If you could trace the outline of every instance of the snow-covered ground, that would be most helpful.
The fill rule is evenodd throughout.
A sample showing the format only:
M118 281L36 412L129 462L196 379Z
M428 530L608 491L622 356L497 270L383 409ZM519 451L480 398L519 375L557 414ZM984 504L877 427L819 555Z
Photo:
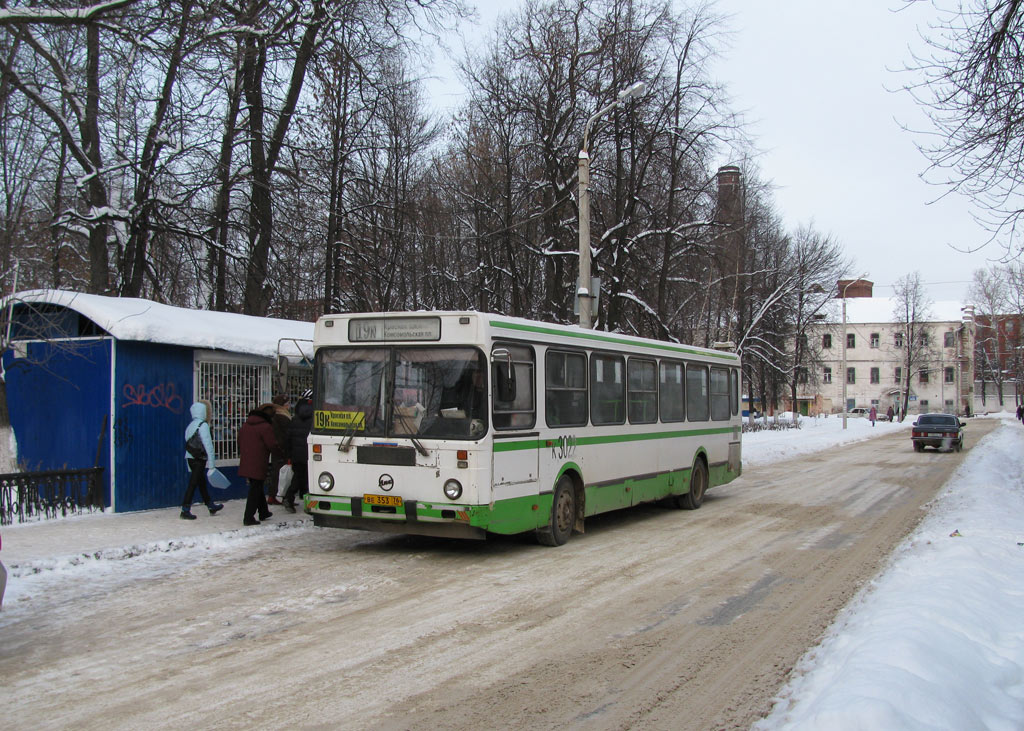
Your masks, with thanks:
M970 449L916 532L896 550L888 567L847 606L819 646L808 652L781 693L771 714L754 726L759 731L785 729L1024 729L1024 623L1019 618L1024 591L1024 427L1009 415L1001 415L1002 425L979 443L968 422L965 439ZM5 603L18 612L17 601L27 600L60 579L65 588L86 571L94 590L99 577L127 570L154 578L169 574L181 562L190 562L195 551L250 551L253 543L273 534L253 529L238 530L237 520L224 520L220 533L201 534L208 520L186 522L170 519L166 510L137 514L80 516L77 533L102 531L105 521L132 521L132 531L118 528L124 547L108 546L94 555L30 562L12 575ZM744 468L748 473L765 464L896 431L908 432L910 425L880 422L874 427L864 418L850 418L844 431L841 418L804 419L800 430L763 431L744 435ZM14 533L38 530L35 524L4 529L13 550ZM276 526L277 530L311 531L304 520ZM0 558L11 559L6 548Z
M1003 425L979 443L972 442L969 421L965 441L973 447L933 505L917 531L896 551L887 569L848 605L820 643L800 662L769 716L754 726L759 731L787 729L1024 729L1024 621L1020 620L1024 596L1024 427L1009 415L1002 415ZM744 439L744 467L823 448L869 434L871 425L860 419L850 420L845 435L834 417L805 424L799 432L761 432ZM876 429L907 429L910 421L900 424L879 424Z

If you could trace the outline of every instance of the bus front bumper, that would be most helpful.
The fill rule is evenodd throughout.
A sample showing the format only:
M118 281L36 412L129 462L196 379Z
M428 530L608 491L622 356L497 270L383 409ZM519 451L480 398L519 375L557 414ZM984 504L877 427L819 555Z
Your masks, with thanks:
M385 507L367 504L362 497L327 497L319 495L307 495L304 504L304 511L312 516L315 526L456 538L485 539L487 530L473 523L474 514L480 509L473 506L449 505L440 505L424 502L405 500L401 506Z

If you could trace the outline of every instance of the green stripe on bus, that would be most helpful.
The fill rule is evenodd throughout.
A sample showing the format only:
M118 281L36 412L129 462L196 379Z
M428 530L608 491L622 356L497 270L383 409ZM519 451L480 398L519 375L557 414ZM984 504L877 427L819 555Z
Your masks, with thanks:
M723 434L730 434L735 427L723 427L702 429L680 430L668 432L652 432L632 434L616 434L596 436L581 436L576 438L576 445L593 445L622 443L634 441L640 441ZM543 448L550 446L545 442L554 440L543 440L530 439L519 441L494 441L493 452L507 452ZM574 427L566 427L567 431Z
M636 347L645 347L673 352L710 357L733 361L740 360L735 354L713 351L697 350L658 341L642 343L615 337L610 335L602 335L592 332L579 332L514 323L491 320L489 324L499 328L586 340Z

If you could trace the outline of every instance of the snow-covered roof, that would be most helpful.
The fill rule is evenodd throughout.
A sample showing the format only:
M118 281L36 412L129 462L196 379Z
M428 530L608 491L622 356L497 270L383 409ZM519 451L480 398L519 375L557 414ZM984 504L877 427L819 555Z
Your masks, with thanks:
M196 310L163 304L144 299L112 297L61 290L44 289L19 292L4 299L1 306L5 307L10 303L46 303L66 307L86 317L118 340L149 342L219 350L275 358L280 353L301 358L300 349L309 357L312 353L311 341L313 337L314 323L212 311Z
M894 312L897 304L897 299L893 297L870 297L854 298L846 298L847 308L846 318L848 323L868 324L873 323L890 323L895 322ZM928 303L926 322L962 322L964 314L963 309L964 303L957 300L945 300ZM829 304L828 313L830 319L835 322L841 321L841 312L842 300L836 299Z

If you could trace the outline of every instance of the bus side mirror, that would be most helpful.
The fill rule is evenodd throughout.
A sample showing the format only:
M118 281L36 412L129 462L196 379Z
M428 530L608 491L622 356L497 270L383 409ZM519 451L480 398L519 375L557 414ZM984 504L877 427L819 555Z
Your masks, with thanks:
M506 349L499 349L492 352L493 371L495 375L495 383L497 394L497 400L505 402L513 402L516 397L516 384L515 367L512 361L512 354Z

